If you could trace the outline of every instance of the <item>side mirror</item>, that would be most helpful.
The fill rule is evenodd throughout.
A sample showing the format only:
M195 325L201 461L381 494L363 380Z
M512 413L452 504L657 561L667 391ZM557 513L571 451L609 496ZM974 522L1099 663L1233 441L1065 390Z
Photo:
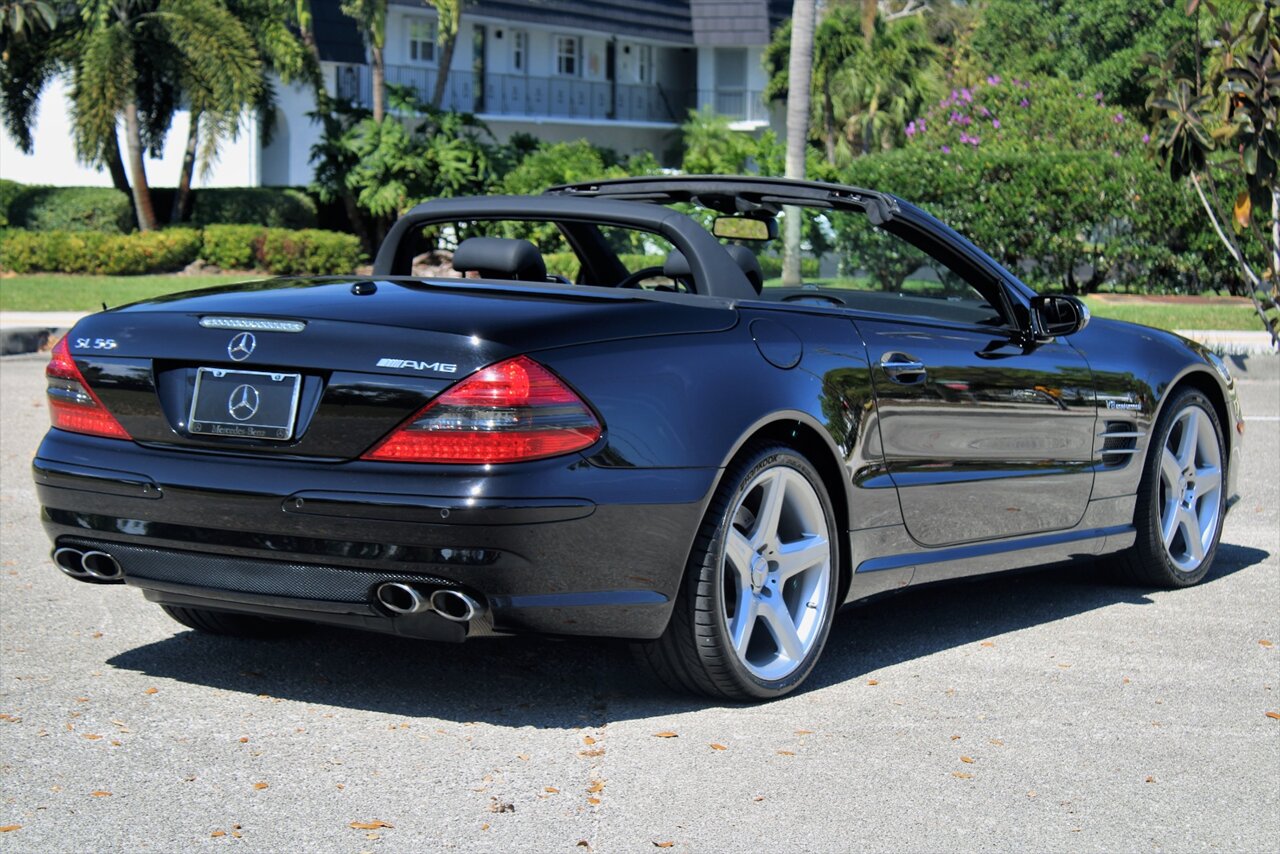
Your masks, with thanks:
M760 219L751 217L729 216L719 216L713 221L712 232L718 238L754 241L765 241L776 239L778 235L778 228L775 219Z
M1030 312L1033 337L1039 341L1047 341L1060 336L1069 336L1085 328L1090 318L1090 313L1086 304L1076 297L1061 295L1036 296L1031 300Z

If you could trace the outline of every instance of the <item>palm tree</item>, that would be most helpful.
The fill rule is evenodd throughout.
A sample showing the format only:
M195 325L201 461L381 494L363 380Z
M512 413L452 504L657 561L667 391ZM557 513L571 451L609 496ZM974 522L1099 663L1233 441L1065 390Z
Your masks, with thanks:
M804 179L805 173L811 103L810 91L815 25L815 0L794 0L792 19L788 82L789 86L786 117L787 147L785 166L785 177L795 179ZM792 206L786 211L782 279L783 286L793 287L801 285L801 217L799 208Z
M437 67L437 75L431 105L437 108L442 107L461 22L462 8L466 0L423 0L433 5L437 13L438 40L441 48L440 58Z
M158 148L171 122L179 94L185 91L199 107L215 111L221 117L238 114L257 100L261 85L260 65L247 32L218 0L81 0L78 26L64 46L68 51L63 60L70 69L72 81L72 115L77 153L86 162L103 164L115 144L118 122L123 118L129 175L139 228L145 231L158 227L143 159L146 148Z
M386 34L387 8L387 0L343 0L340 11L356 20L358 27L362 30L370 52L372 75L372 116L375 122L381 123L385 115L385 72L384 53Z

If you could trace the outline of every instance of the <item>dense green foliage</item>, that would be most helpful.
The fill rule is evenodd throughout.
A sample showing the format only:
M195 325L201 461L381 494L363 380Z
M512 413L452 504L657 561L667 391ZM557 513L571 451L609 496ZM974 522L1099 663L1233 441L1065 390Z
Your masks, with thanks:
M259 225L276 228L315 228L317 214L315 201L306 194L293 188L213 188L196 190L191 220L196 225L227 224Z
M201 247L201 233L196 229L174 228L161 231L127 234L112 234L88 231L30 231L10 229L0 233L0 268L22 273L38 271L116 275L134 275L180 269L198 257Z
M205 228L202 260L225 269L255 269L278 275L335 275L351 273L366 260L359 241L354 235L311 229L293 230L241 225L212 225Z
M128 195L112 188L24 186L7 182L9 186L2 191L8 202L0 211L10 226L39 231L94 231L115 234L129 232L133 226L133 213Z
M6 227L10 225L8 217L9 208L13 200L25 189L25 185L6 179L0 179L0 228Z

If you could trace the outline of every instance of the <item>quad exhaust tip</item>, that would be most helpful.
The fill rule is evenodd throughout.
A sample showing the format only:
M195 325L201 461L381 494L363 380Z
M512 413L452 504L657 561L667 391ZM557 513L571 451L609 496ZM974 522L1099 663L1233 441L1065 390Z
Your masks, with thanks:
M406 615L431 611L448 620L461 623L469 622L484 612L484 606L471 596L453 589L436 589L428 595L411 584L402 582L385 582L376 589L375 594L377 601L388 610L397 615Z
M124 572L118 561L110 554L96 550L84 551L76 548L65 547L54 550L52 557L54 562L64 574L81 581L92 581L111 582L123 580Z

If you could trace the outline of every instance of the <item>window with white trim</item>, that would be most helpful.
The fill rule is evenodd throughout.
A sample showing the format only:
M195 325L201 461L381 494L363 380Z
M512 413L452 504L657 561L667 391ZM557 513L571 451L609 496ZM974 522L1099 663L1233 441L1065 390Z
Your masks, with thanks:
M581 41L578 36L556 35L555 40L557 74L564 76L571 76L575 77L581 75Z
M407 23L408 45L408 54L410 62L429 64L434 64L436 60L436 41L437 35L436 24L434 20L422 18L410 18Z
M528 33L523 31L511 31L511 69L514 73L523 74L527 72L528 52Z
M652 45L637 45L637 80L641 83L652 83L654 78L654 50Z

